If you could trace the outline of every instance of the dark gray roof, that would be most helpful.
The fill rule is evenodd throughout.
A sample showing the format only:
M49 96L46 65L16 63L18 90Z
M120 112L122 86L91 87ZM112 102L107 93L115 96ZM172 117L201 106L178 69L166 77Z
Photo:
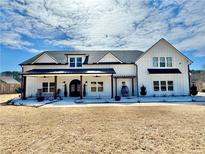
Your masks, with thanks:
M85 68L81 69L33 69L28 71L22 74L32 75L41 74L43 75L44 74L115 74L115 72L113 68Z
M0 80L8 84L20 84L20 82L19 82L13 78L12 77L8 77L2 76L1 75Z
M144 52L137 50L100 50L98 51L88 50L86 51L46 51L39 54L27 60L20 64L20 65L31 64L44 53L45 53L57 61L57 63L61 63L63 64L67 63L66 59L67 60L65 55L68 54L82 54L86 55L86 60L85 58L84 64L91 64L99 62L97 61L99 60L108 53L110 52L111 53L121 61L124 63L134 63Z

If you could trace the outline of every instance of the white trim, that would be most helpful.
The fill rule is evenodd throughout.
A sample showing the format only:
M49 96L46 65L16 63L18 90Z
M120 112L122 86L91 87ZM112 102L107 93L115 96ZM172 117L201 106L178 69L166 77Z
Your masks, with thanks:
M124 63L120 60L114 55L110 52L107 53L97 61L97 63L101 63L99 61L103 59L106 55L111 54L115 59L116 60L120 62L120 63Z
M68 65L70 68L82 68L83 62L83 57L79 56L72 56L68 58L69 62L68 60ZM73 58L75 59L75 66L73 67L70 66L71 62L70 64L70 59ZM81 58L81 66L79 67L77 65L77 58Z
M47 56L53 60L54 60L54 61L57 65L57 61L52 57L45 53L42 54L34 61L31 63L33 64L38 61L41 57L42 55L46 54Z

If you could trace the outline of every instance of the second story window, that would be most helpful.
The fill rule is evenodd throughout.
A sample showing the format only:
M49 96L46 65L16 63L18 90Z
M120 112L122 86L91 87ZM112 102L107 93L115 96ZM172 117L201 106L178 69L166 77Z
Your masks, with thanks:
M153 67L158 67L158 57L153 57Z
M160 57L160 67L165 67L165 57Z
M75 67L75 58L70 58L70 67Z
M167 67L172 67L172 57L166 57Z
M153 67L173 67L172 58L173 57L153 57Z
M70 60L70 67L82 67L82 57L71 57Z
M82 67L82 57L78 57L77 60L77 67Z

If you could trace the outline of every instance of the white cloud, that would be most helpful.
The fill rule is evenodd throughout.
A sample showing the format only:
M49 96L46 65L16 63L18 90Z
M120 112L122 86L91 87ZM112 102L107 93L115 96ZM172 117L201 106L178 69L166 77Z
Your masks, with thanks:
M48 43L52 45L61 46L69 46L78 49L134 49L145 50L158 40L163 37L170 41L180 50L185 50L195 49L194 55L199 56L205 56L204 52L205 46L204 42L205 28L205 20L204 16L205 12L204 6L205 2L204 0L175 0L173 1L165 0L161 3L155 2L149 0L145 2L142 0L79 0L32 0L34 1L26 0L22 2L2 1L0 5L3 9L3 13L1 15L2 22L0 23L1 29L5 34L10 33L17 35L15 39L10 36L5 36L1 43L7 45L18 48L23 47L32 47L32 42L25 41L21 36L24 35L36 39L40 38L45 40L44 43ZM70 37L70 39L65 37L61 38L60 35L66 35Z

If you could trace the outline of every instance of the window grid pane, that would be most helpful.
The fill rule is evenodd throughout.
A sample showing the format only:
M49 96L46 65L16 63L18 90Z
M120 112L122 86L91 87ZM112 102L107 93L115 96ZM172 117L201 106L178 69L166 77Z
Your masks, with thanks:
M165 67L165 57L160 57L160 67Z
M96 92L97 88L96 87L96 82L91 82L91 92Z
M172 67L172 57L166 57L167 63L167 67Z
M78 57L77 60L77 67L82 67L82 57Z
M174 89L173 85L173 81L168 81L168 91L173 91Z
M159 81L153 81L154 92L155 91L159 91Z
M75 67L75 58L70 58L70 67Z
M43 92L48 92L48 83L47 82L43 82L42 84L42 88Z
M153 57L153 67L158 67L158 57Z
M50 82L49 86L51 86L49 88L50 92L55 92L55 83L54 82Z
M98 82L98 92L102 92L103 90L103 82Z
M161 84L161 91L166 91L166 81L162 81L160 82Z

